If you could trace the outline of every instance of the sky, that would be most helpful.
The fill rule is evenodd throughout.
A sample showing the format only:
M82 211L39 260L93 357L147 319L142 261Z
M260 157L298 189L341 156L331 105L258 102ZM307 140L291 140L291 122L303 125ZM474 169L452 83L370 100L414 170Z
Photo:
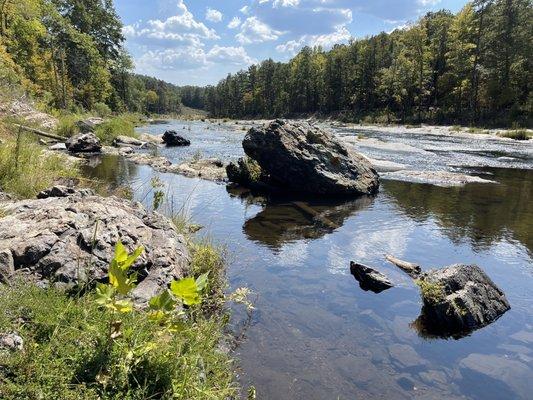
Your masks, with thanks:
M116 9L124 24L123 32L126 39L126 46L134 60L136 72L152 76L180 85L204 85L215 84L229 73L234 73L254 63L270 58L276 61L288 61L305 45L320 45L326 49L337 43L346 43L351 38L361 38L384 31L389 32L415 21L426 12L444 8L456 12L466 4L467 0L115 0Z

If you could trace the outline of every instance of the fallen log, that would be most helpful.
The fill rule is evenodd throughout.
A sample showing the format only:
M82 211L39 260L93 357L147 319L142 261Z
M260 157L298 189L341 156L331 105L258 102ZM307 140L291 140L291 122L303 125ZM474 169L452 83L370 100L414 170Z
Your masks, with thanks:
M68 138L63 137L55 135L33 128L22 125L16 124L14 124L14 126L20 129L33 133L37 135L56 140L65 142Z
M296 201L291 203L298 209L304 213L315 219L320 221L325 225L333 229L338 229L340 226L329 219L314 209L310 206L303 202Z
M421 267L417 264L412 263L398 259L391 255L387 255L385 256L386 260L395 265L399 268L401 269L413 278L417 278L420 275L421 271Z

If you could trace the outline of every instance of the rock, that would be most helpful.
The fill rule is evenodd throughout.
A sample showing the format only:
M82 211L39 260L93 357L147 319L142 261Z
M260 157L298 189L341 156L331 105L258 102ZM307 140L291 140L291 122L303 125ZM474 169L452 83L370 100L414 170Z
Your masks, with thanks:
M353 262L350 262L350 269L351 273L360 284L361 289L368 291L372 291L375 293L379 293L390 288L394 286L386 276L379 272L367 266Z
M190 146L191 142L187 139L186 139L179 135L176 131L171 130L164 132L163 138L163 142L168 146Z
M427 171L405 170L393 172L382 174L383 179L429 184L437 186L446 187L462 186L471 183L495 183L494 181L488 180L475 176L445 171Z
M7 201L12 200L13 197L10 195L4 192L0 191L0 201Z
M7 334L0 334L0 350L19 351L23 350L24 344L22 337L15 333L11 333Z
M41 199L6 203L7 216L0 220L0 250L12 253L15 274L24 269L29 277L43 285L49 283L64 287L90 282L105 281L109 264L113 256L115 245L120 239L130 251L142 245L146 250L133 267L139 274L139 283L133 294L137 303L144 303L174 279L182 278L188 271L190 258L184 238L175 232L171 221L156 213L149 213L141 204L114 197L103 198L85 190L81 191L61 188L54 188L42 193Z
M81 133L87 133L94 132L94 131L97 127L105 122L104 119L97 117L93 117L78 121L76 124L80 130Z
M122 135L120 135L113 140L113 146L118 147L145 147L147 142L143 142L143 141L136 138Z
M421 321L429 333L454 334L464 332L466 333L490 324L511 308L505 295L477 265L462 265L458 264L437 270L433 270L421 275L419 282L424 305L422 310Z
M172 167L168 168L169 172L179 173L180 174L189 177L197 177L208 180L217 181L223 181L227 178L225 165L221 160L214 158L210 158L208 159L194 160L182 163L178 165L173 165Z
M52 197L65 197L72 196L87 197L95 194L91 189L77 189L69 187L57 185L53 187L45 190L44 190L37 194L37 199L44 199Z
M14 260L11 251L7 250L0 250L0 283L9 283L11 276L15 273L14 264Z
M415 350L414 348L408 345L402 344L393 344L388 347L390 355L393 361L399 365L404 368L410 368L422 366L428 363L427 360L423 359Z
M280 120L276 120L261 128L252 128L244 138L243 147L246 154L258 163L262 170L269 175L271 180L287 191L335 195L374 194L379 189L379 177L369 161L349 148L332 134L306 123L297 123Z
M62 151L67 150L66 144L64 143L56 143L56 144L49 146L49 150L56 151Z
M70 152L77 153L97 153L101 151L102 146L99 139L92 133L83 133L74 136L69 139L66 143L66 147Z

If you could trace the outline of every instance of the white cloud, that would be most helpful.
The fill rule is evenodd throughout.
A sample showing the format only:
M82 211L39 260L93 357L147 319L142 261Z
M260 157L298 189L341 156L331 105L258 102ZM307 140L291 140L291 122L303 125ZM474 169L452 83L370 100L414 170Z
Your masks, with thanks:
M254 16L248 18L242 23L241 27L241 31L235 36L238 42L244 44L259 43L269 41L277 40L284 32L278 31L273 29L268 25L258 19L258 18Z
M250 13L250 6L245 6L243 7L239 10L242 14L247 15Z
M273 5L274 8L283 7L296 7L300 4L300 0L274 0Z
M333 48L333 45L347 42L352 36L346 27L341 26L334 32L330 34L316 35L305 35L296 40L291 40L277 46L276 47L277 51L294 55L304 46L320 46L325 49Z
M240 18L236 16L230 22L227 27L230 29L234 29L238 28L241 24L241 20Z
M207 8L206 15L206 20L213 22L221 22L223 18L223 14L219 11L211 8Z
M247 66L253 64L258 62L249 56L246 51L242 46L238 47L223 47L216 45L207 53L207 61L219 64L229 64L241 66Z

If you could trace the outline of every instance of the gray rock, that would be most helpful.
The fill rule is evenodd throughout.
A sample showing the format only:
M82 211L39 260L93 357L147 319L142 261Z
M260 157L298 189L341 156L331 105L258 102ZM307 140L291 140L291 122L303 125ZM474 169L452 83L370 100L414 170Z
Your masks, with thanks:
M386 276L379 272L367 266L353 262L350 262L350 269L351 273L360 284L361 288L366 291L372 291L375 293L379 293L390 288L394 286Z
M139 274L139 283L133 294L138 303L143 303L158 292L172 280L181 278L188 272L190 257L184 238L176 233L171 222L160 214L147 212L142 205L114 197L104 198L83 190L77 192L67 188L54 188L41 195L41 199L6 203L7 216L0 220L0 250L12 253L15 274L24 268L33 279L44 284L48 282L67 287L83 283L105 280L109 263L113 256L115 243L120 239L130 251L142 245L146 250L133 267Z
M0 350L19 351L23 350L24 344L22 337L15 333L11 333L7 334L0 334Z
M102 146L100 140L92 133L82 133L69 138L65 144L68 151L75 153L97 153L101 151Z
M225 165L221 160L214 158L204 159L187 161L177 165L173 165L168 168L168 172L178 173L179 174L190 177L196 177L208 180L217 181L223 181L227 178Z
M14 265L14 260L11 251L3 249L5 250L0 250L0 282L5 283L9 282L10 278L15 272Z
M94 132L94 131L97 127L105 122L104 119L97 117L93 117L82 120L81 120L76 123L78 127L82 133L87 133Z
M424 325L430 332L454 333L467 332L486 326L497 319L511 308L505 295L477 265L462 265L458 264L441 269L430 271L421 275L420 282L424 304L421 317Z
M56 144L49 146L49 150L56 151L62 151L67 150L66 144L64 143L56 143Z
M243 145L244 150L247 155L258 162L262 170L270 176L271 180L288 191L336 195L372 194L378 191L379 185L379 176L368 160L350 149L333 135L319 128L308 124L276 120L261 128L252 128L244 138Z
M42 191L37 195L37 199L44 199L52 197L60 197L77 196L81 197L94 196L94 191L90 189L78 189L71 187L57 185L53 187Z
M143 147L146 143L136 138L122 135L120 135L113 140L113 146L118 147Z
M163 142L168 146L190 146L191 142L187 139L186 139L179 135L176 131L171 130L164 132L163 138Z

